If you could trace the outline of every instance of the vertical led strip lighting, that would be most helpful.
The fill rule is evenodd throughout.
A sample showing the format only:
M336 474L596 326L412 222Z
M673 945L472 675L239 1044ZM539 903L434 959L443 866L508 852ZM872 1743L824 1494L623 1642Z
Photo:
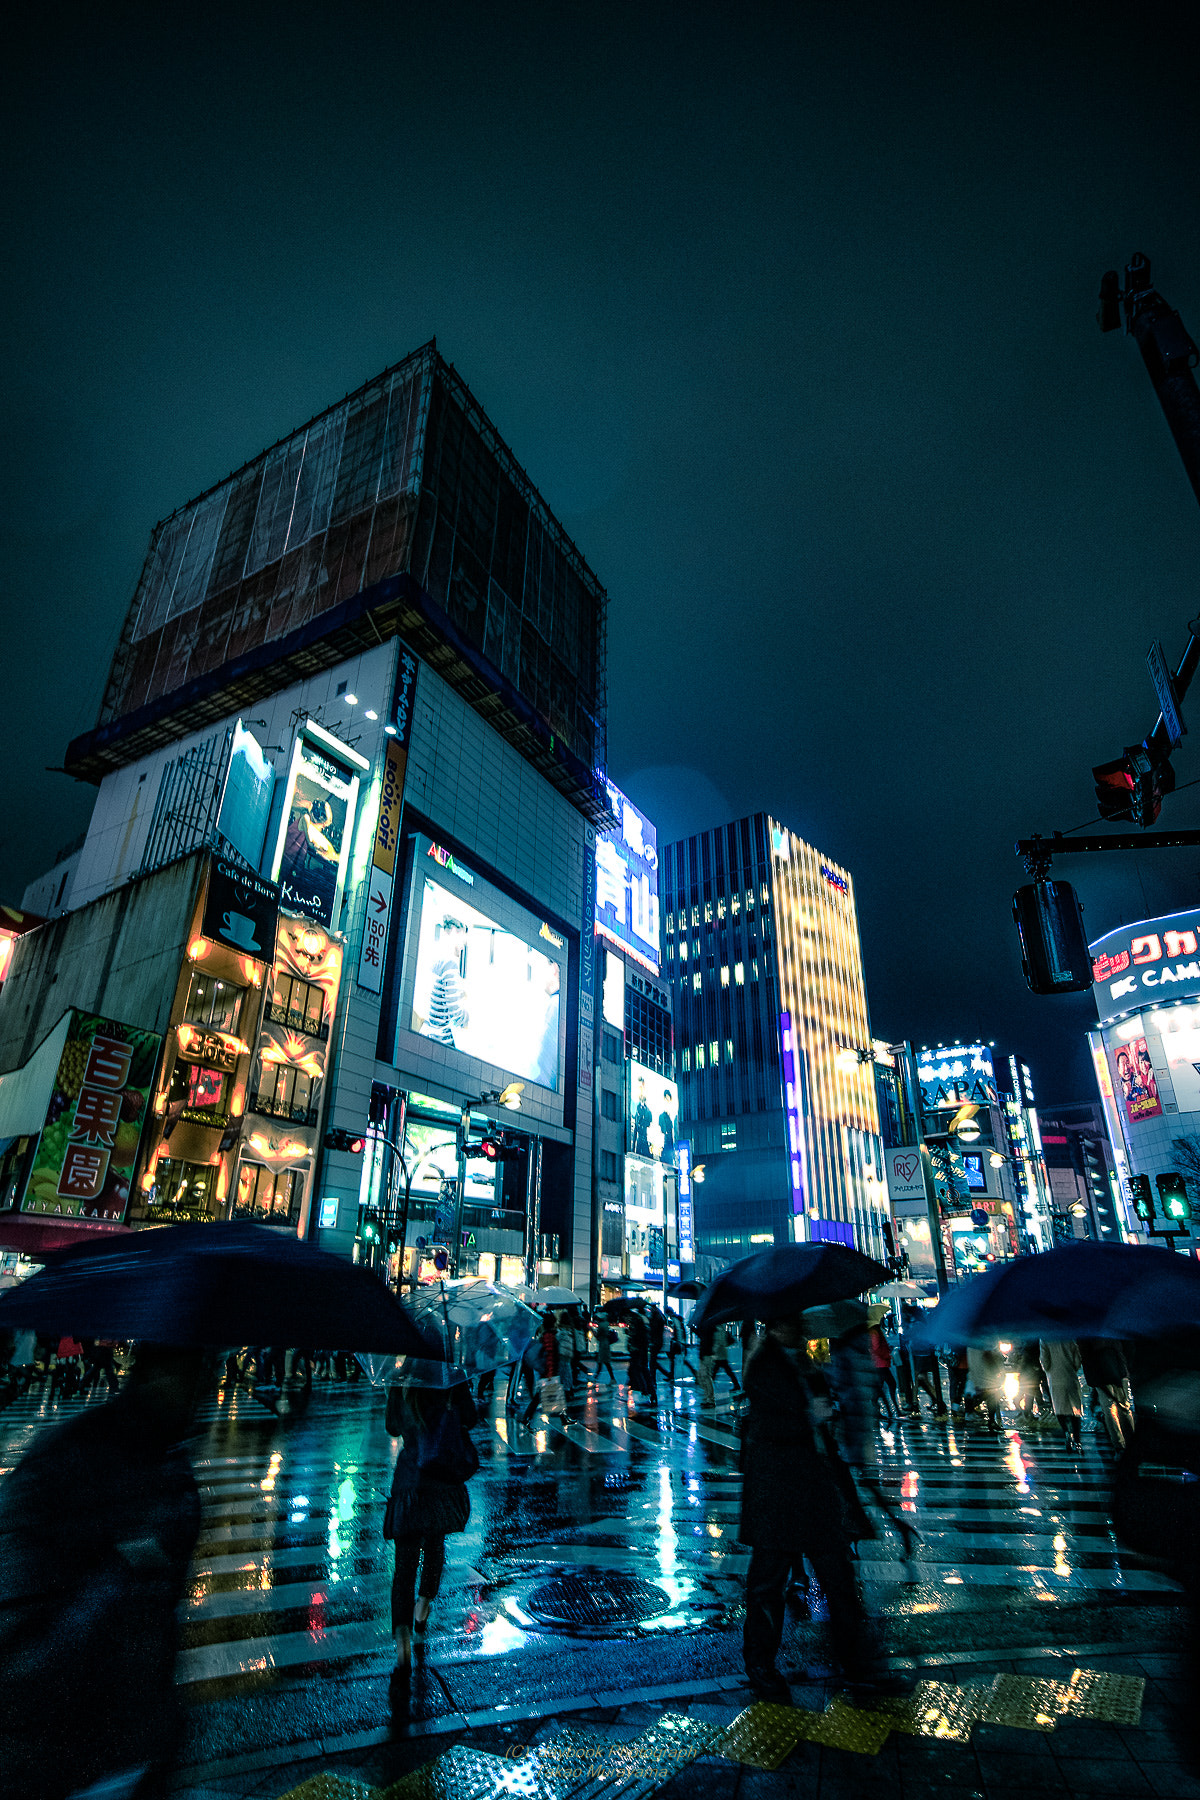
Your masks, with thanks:
M807 1238L803 1135L793 1027L791 1014L786 1011L780 1013L781 1058L788 1126L788 1140L792 1209L794 1220L803 1221L803 1236Z

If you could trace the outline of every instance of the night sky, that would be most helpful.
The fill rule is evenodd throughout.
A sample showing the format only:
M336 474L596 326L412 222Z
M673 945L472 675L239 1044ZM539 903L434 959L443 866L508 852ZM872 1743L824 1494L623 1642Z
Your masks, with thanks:
M1146 250L1160 287L1200 338L1200 110L1190 9L979 4L896 6L424 6L43 9L6 54L1 488L8 770L0 833L0 897L12 901L86 823L93 791L45 770L95 718L107 667L155 520L434 334L609 588L610 773L671 837L764 807L851 869L857 882L875 1032L922 1042L981 1036L1025 1053L1045 1100L1087 1097L1089 997L1035 1001L1024 989L1009 911L1018 834L1076 826L1094 815L1090 767L1148 732L1157 712L1143 657L1155 636L1177 658L1199 599L1200 516L1133 343L1094 325L1099 274ZM1165 906L1200 904L1200 853L1074 861L1091 934ZM1163 824L1200 823L1200 787L1168 802ZM1200 698L1194 733L1176 759L1179 784L1199 778Z

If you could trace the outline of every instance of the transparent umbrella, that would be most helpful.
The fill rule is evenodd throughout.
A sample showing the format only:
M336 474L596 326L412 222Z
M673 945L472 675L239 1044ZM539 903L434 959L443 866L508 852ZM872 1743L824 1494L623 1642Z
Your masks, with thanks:
M506 1366L520 1359L531 1340L543 1329L539 1316L516 1295L482 1279L443 1280L423 1286L406 1301L406 1309L425 1337L437 1343L442 1361L412 1355L390 1356L362 1356L358 1359L375 1385L390 1385L403 1380L434 1387Z

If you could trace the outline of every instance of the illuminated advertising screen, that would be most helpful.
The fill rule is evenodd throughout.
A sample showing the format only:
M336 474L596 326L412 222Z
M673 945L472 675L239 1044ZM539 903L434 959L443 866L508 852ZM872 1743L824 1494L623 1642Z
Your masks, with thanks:
M338 741L322 731L316 739L310 726L294 743L271 878L280 884L280 903L289 911L300 913L328 929L335 929L344 875L350 853L359 780L354 765L368 766L345 746L330 750Z
M128 1205L130 1184L142 1134L162 1040L158 1033L76 1011L72 1017L22 1203L23 1212L122 1222Z
M1125 926L1106 934L1091 944L1094 996L1101 1021L1107 1022L1148 1002L1166 1003L1200 995L1200 910L1193 910Z
M1140 1036L1121 1045L1115 1050L1114 1057L1119 1088L1128 1119L1133 1123L1160 1116L1163 1111L1146 1037Z
M596 932L656 976L660 969L658 859L655 826L610 782L607 787L609 802L619 824L613 830L596 835Z
M436 843L416 837L408 932L406 995L399 1010L400 1025L412 1033L552 1091L560 1088L565 1018L561 1004L567 969L566 939L549 924L520 907Z
M679 1113L677 1084L633 1060L630 1064L629 1150L632 1155L648 1158L667 1166L674 1166L676 1161L676 1133Z
M927 1114L957 1110L965 1104L984 1108L997 1103L997 1092L991 1051L986 1045L944 1047L920 1053L917 1073L920 1086L922 1110Z
M218 819L218 831L255 869L259 866L267 831L274 790L275 770L253 734L239 719L235 726Z

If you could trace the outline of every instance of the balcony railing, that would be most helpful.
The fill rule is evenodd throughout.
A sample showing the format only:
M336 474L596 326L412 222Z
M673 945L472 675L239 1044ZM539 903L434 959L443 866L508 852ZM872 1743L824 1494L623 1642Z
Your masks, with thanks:
M271 1002L266 1009L266 1017L271 1021L284 1026L301 1034L316 1038L323 1042L327 1041L329 1032L329 1017L324 1013L318 1024L314 1025L309 1016L301 1010L293 1009Z
M318 1104L295 1105L273 1096L262 1095L256 1092L251 1094L249 1102L251 1110L261 1115L283 1120L296 1124L311 1127L317 1124L319 1113Z

